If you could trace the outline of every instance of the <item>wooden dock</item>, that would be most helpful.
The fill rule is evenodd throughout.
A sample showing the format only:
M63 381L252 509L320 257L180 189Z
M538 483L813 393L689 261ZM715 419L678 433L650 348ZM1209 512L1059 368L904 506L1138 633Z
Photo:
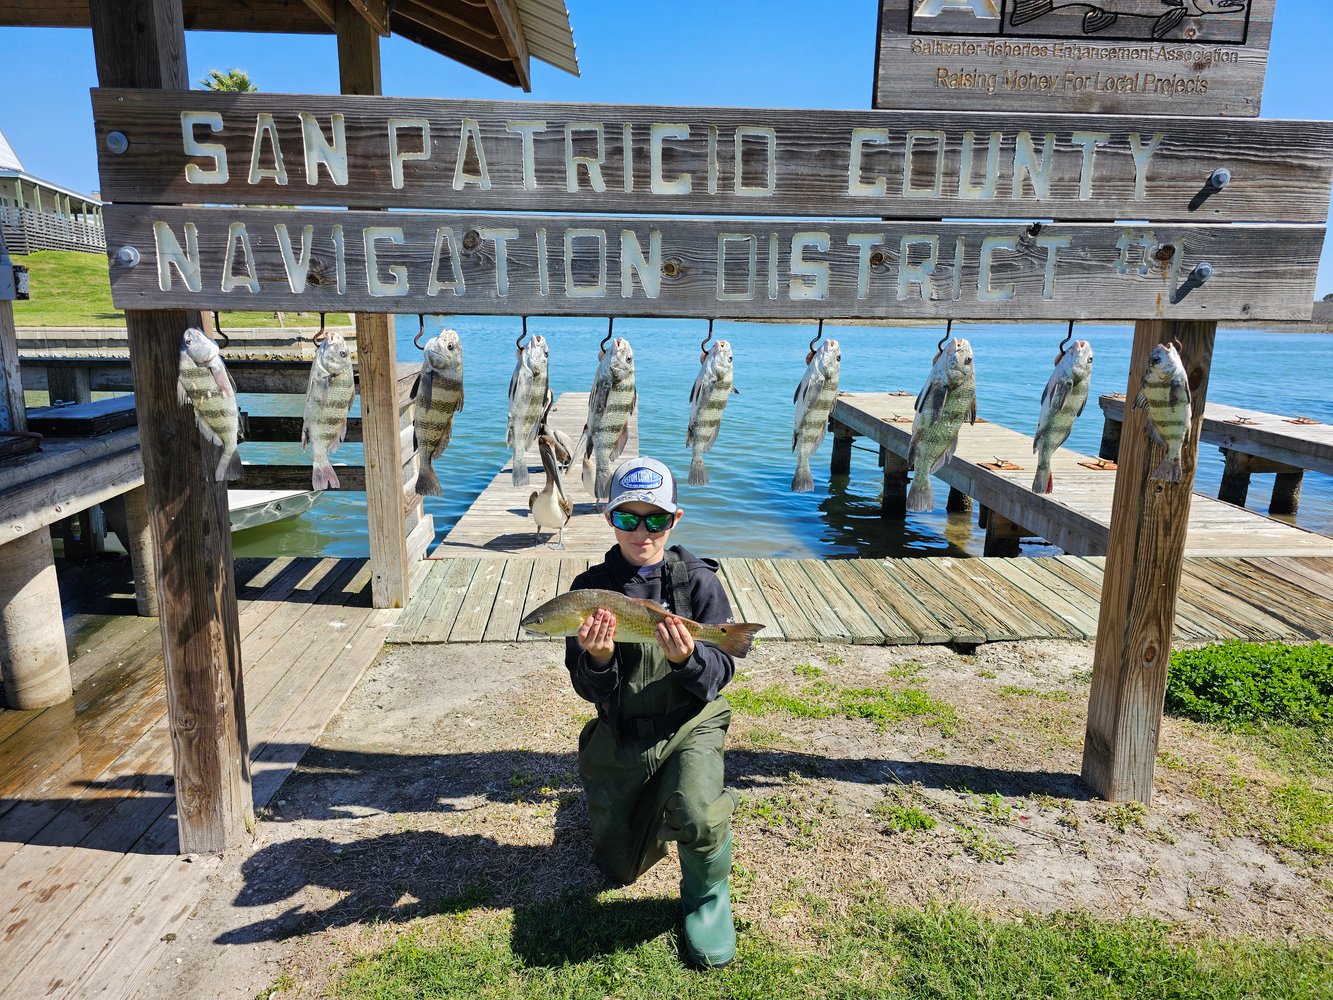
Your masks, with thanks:
M1304 473L1307 469L1333 476L1333 426L1301 416L1284 416L1208 401L1205 405L1200 436L1201 443L1216 445L1224 455L1225 463L1218 499L1244 507L1247 500L1251 474L1270 473L1276 475L1268 513L1288 515L1296 513ZM1125 403L1124 394L1105 394L1099 400L1105 419L1100 456L1114 461L1118 453Z
M555 533L545 531L538 541L528 507L529 496L545 484L545 475L535 445L526 454L530 475L530 486L517 487L512 484L512 460L507 462L431 554L431 558L525 556L555 559L571 556L601 556L612 543L612 534L603 516L595 510L594 499L582 487L580 463L577 459L564 479L565 489L574 500L574 513L563 533L563 550L555 547ZM566 391L555 401L548 424L577 441L587 417L588 393ZM637 412L630 417L628 440L622 458L638 455Z
M884 560L722 559L720 577L738 620L765 624L764 640L811 640L865 644L974 644L1031 639L1090 640L1096 635L1104 558L1063 556L1046 558L888 559ZM1174 638L1194 643L1229 639L1306 641L1333 637L1333 557L1193 558L1185 559ZM561 558L456 558L434 563L387 639L396 643L501 642L529 639L518 626L524 615L568 588L573 578L601 556L565 556Z
M1031 437L980 419L977 423L961 427L956 455L937 472L937 478L977 501L992 520L995 515L1021 528L1024 535L1040 537L1072 555L1103 555L1107 552L1115 472L1114 464L1063 447L1053 457L1054 492L1043 496L1030 490L1035 468ZM1192 496L1185 548L1186 556L1333 556L1333 539L1197 493ZM914 398L906 393L846 393L839 396L830 415L835 435L868 437L888 452L890 463L903 467L910 443ZM944 498L937 495L937 506L944 506Z
M166 711L161 639L156 619L128 616L102 619L98 628L77 638L71 655L77 690L73 700L35 713L0 710L0 883L6 908L0 995L12 997L136 996L137 985L157 961L166 935L179 933L221 861L219 856L178 857L171 737ZM236 574L255 810L268 802L380 651L399 610L372 610L366 559L238 559Z

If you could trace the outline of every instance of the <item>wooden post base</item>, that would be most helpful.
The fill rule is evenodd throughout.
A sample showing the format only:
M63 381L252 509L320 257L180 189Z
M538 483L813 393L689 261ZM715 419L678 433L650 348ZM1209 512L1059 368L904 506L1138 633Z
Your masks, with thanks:
M1238 452L1224 449L1225 460L1223 473L1219 490L1218 499L1242 507L1246 505L1251 476L1251 463L1248 456Z
M1107 415L1104 419L1103 432L1098 453L1100 458L1107 461L1118 461L1119 452L1122 430L1122 421Z
M883 491L880 514L881 518L888 519L903 520L906 516L906 499L909 485L908 468L906 461L894 453L881 448L881 456L883 460Z
M990 510L986 519L986 532L983 555L989 557L1017 557L1021 551L1021 539L1030 534L1014 522L992 510Z
M841 425L834 425L834 431L830 469L830 475L846 475L850 474L851 455L854 435Z
M1182 476L1174 484L1149 478L1166 449L1151 443L1146 426L1146 410L1127 409L1120 448L1094 655L1082 773L1091 790L1106 800L1132 799L1150 803L1176 605L1216 323L1196 321L1140 321L1136 324L1129 369L1127 395L1131 398L1139 389L1151 350L1159 343L1177 341L1192 393L1193 416L1190 435L1182 452Z
M5 702L9 708L23 710L47 708L71 698L72 686L54 558L49 533L43 528L0 545L0 671L3 675Z
M130 555L133 574L137 609L140 616L158 616L158 595L156 581L156 556L153 543L146 488L141 487L124 494L124 501L127 538L121 541Z
M1297 514L1303 480L1303 470L1294 470L1290 472L1276 473L1274 486L1268 510L1270 514L1292 515Z
M946 511L951 513L964 512L970 512L973 502L971 497L965 493L955 488L950 487L948 497L946 503Z

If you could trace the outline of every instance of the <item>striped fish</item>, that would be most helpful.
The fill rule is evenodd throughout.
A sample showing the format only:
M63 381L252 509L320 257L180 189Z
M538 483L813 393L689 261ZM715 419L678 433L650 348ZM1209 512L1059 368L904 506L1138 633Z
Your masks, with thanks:
M934 502L930 478L955 453L958 433L964 420L974 424L976 419L975 383L972 347L965 338L953 338L936 357L928 378L916 400L912 434L907 461L913 475L905 509L911 513L933 510Z
M350 351L343 336L331 332L317 347L315 360L312 365L306 396L301 441L302 447L311 451L313 460L312 483L314 489L339 488L340 483L328 457L345 438L347 415L355 395L355 385Z
M686 441L687 447L692 448L692 457L688 480L689 485L706 485L710 480L702 457L714 444L720 427L723 411L732 393L738 393L733 384L733 358L731 346L727 340L719 340L713 343L704 359L691 391L691 409Z
M1067 439L1077 418L1083 411L1088 397L1093 358L1092 348L1088 342L1079 340L1061 354L1043 392L1039 419L1032 450L1038 455L1037 467L1032 488L1035 493L1049 494L1054 484L1050 468L1051 456Z
M627 339L616 337L601 358L590 395L586 437L586 455L591 456L595 467L594 496L600 501L609 500L612 463L625 448L628 437L629 418L637 404L633 352Z
M528 485L529 472L525 453L536 439L544 406L548 380L549 349L546 340L541 335L533 335L517 352L517 359L509 388L509 404L506 443L512 450L512 483L516 486Z
M793 397L795 405L795 425L791 449L797 453L797 464L791 486L792 492L807 492L813 490L813 479L809 464L810 457L823 441L827 431L829 414L836 398L840 369L840 347L836 340L830 339L822 342L810 360Z
M1134 399L1133 408L1148 410L1148 432L1154 442L1167 449L1166 455L1151 474L1151 478L1169 482L1178 482L1182 474L1181 452L1189 433L1192 416L1190 391L1187 374L1176 347L1171 344L1159 344L1151 353L1140 390Z
M454 415L462 410L464 401L462 352L458 332L446 328L426 343L423 352L423 364L414 386L412 395L416 405L414 420L414 444L418 451L419 470L415 488L417 495L441 496L442 492L438 478L431 463L440 456L450 441Z
M237 449L239 438L239 412L234 383L223 362L217 345L199 329L191 327L184 332L179 355L177 397L180 404L189 403L193 408L197 427L207 441L223 449L214 474L215 482L239 479L244 474Z

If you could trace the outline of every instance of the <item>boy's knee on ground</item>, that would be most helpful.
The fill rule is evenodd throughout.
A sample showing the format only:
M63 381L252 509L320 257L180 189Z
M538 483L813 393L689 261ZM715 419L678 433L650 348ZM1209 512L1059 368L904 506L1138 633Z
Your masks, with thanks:
M706 853L723 842L729 827L729 820L737 802L731 792L725 790L712 802L703 802L675 790L667 799L664 810L662 826L658 833L658 840L675 840L682 846Z

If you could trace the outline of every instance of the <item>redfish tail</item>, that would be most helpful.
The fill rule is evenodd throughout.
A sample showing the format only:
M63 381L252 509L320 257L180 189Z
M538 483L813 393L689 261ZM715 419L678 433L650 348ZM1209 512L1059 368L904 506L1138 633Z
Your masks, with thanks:
M714 644L734 658L743 658L748 654L759 631L766 627L762 624L744 623L732 623L716 626L724 636Z
M1040 494L1048 494L1052 492L1053 486L1053 477L1048 466L1039 465L1036 471L1032 487L1033 492Z

